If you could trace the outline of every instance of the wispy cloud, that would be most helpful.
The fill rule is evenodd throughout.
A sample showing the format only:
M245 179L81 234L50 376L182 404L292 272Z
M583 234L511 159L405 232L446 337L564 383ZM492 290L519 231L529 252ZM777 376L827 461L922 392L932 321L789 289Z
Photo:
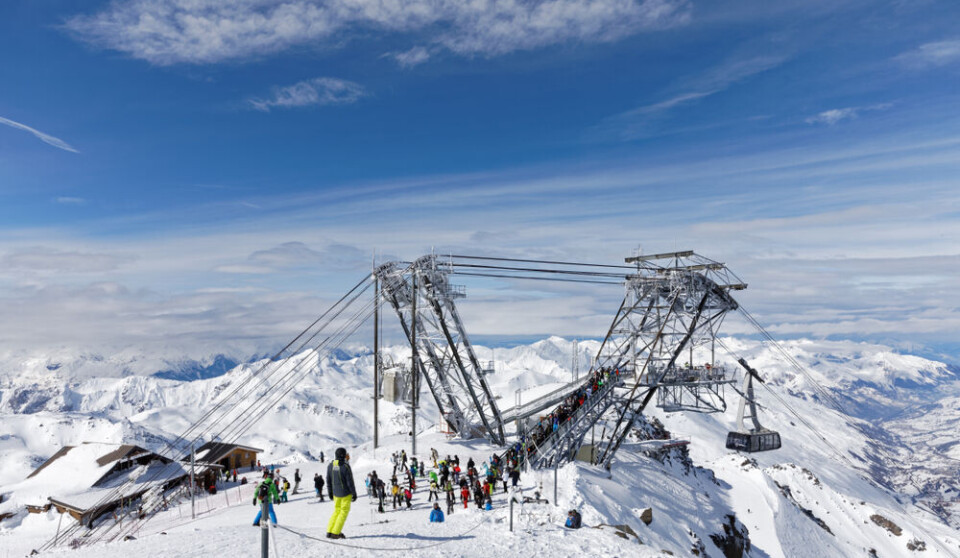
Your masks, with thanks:
M0 117L0 123L11 127L17 129L25 131L33 135L45 143L63 150L75 153L79 153L79 151L64 141L48 134L42 132L24 124L2 117Z
M849 138L829 136L804 146L764 137L734 153L698 144L667 162L641 154L591 167L568 164L487 173L429 176L367 184L350 183L336 191L252 198L263 210L229 219L205 206L152 215L163 226L156 235L127 234L93 239L76 246L83 233L71 228L43 245L54 247L54 254L14 245L18 239L38 232L12 230L0 237L0 252L19 256L0 263L0 314L18 316L18 320L0 325L0 337L10 346L30 347L54 340L87 348L112 343L148 346L163 340L163 348L209 346L221 353L238 344L256 351L289 339L330 304L319 297L337 298L368 272L369 255L376 249L411 259L432 250L609 263L620 261L642 242L648 252L691 248L729 264L750 286L737 299L771 330L791 335L887 336L920 342L953 338L960 327L956 287L958 221L960 137L924 137L908 126L909 115L890 114L905 119L897 134L849 142ZM539 283L485 284L463 277L470 296L459 306L470 335L536 334L603 335L623 293L619 286L545 286ZM138 257L120 265L108 259L94 265L81 256L132 254ZM84 275L58 272L99 269L110 273Z
M68 251L45 247L28 248L5 254L0 261L3 266L9 269L31 272L84 273L92 273L110 271L114 270L125 263L132 261L132 257L101 253L92 253L76 251Z
M283 243L270 249L257 251L251 254L248 259L250 263L275 269L287 269L301 267L319 267L331 270L354 270L363 268L369 265L369 254L353 246L335 243L327 246L320 250L316 250L299 241L292 241Z
M681 91L657 102L639 106L633 109L605 118L593 131L597 136L623 140L637 139L649 133L649 124L679 106L696 102L725 90L733 85L750 77L775 68L787 60L787 56L762 55L728 60L702 74L686 80L680 86Z
M366 90L357 83L341 79L328 77L319 77L283 87L274 87L269 98L254 98L248 99L249 106L257 110L268 112L273 108L290 108L354 103L368 94Z
M419 46L415 46L409 50L401 52L391 52L384 55L386 57L393 58L401 67L408 68L421 64L429 60L431 56L429 51L425 47Z
M253 2L225 2L221 0L136 0L112 3L96 14L72 16L64 27L81 40L100 47L122 52L157 65L206 64L271 55L299 45L327 46L339 42L351 31L420 33L426 41L458 54L491 56L569 42L593 43L614 41L649 29L659 29L686 24L690 18L690 0L522 0L498 2L465 2L461 0L407 0L401 3L367 0L260 0Z
M62 197L57 197L55 201L60 204L73 205L81 205L85 204L87 200L83 198L78 197L60 196Z
M924 43L915 49L899 54L894 60L910 68L921 69L944 66L960 61L960 39Z
M834 125L843 120L854 119L864 112L886 110L893 106L890 102L862 107L849 107L826 110L805 119L805 122L809 124L824 124L830 126Z

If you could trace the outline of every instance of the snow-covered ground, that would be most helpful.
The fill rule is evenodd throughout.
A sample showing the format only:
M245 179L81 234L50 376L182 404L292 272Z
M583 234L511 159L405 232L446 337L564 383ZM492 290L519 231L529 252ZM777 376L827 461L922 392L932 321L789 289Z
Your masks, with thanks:
M494 512L458 511L443 525L429 525L425 491L418 491L416 510L374 514L364 496L355 504L343 543L374 548L417 548L418 556L467 556L546 552L553 556L654 556L666 550L683 557L696 551L722 557L723 537L744 537L752 545L748 556L867 556L872 548L878 556L960 556L957 484L958 379L955 368L869 344L799 341L784 346L842 404L846 413L830 408L805 377L757 342L727 339L723 343L753 364L790 409L759 388L763 423L784 435L782 450L747 456L726 451L723 440L735 421L736 397L728 391L730 405L725 413L706 415L649 410L676 437L689 440L689 460L678 450L661 460L646 456L639 442L626 443L610 472L578 463L559 470L559 506L553 506L553 472L530 472L521 479L527 496L541 484L552 505L525 505L515 509L515 534L509 534L506 496L496 495ZM7 362L0 395L0 411L6 432L0 438L0 487L15 484L62 445L83 441L126 442L153 448L194 421L211 402L250 374L256 365L243 365L219 377L185 382L138 376L83 379L33 366L23 380ZM282 464L288 476L298 466L307 483L321 467L316 458L342 444L350 449L359 483L372 468L383 474L391 451L409 447L409 415L404 405L381 403L382 448L372 450L371 355L359 352L323 360L240 441L267 450L263 461ZM189 505L157 516L134 540L62 553L72 556L171 556L229 552L251 556L259 554L259 532L248 525L255 511L248 495L232 488L201 501L199 521L188 523ZM509 349L477 348L480 361L495 360L496 372L488 377L503 411L513 405L519 389L521 404L572 379L570 341L554 338ZM317 541L282 530L273 532L280 556L368 555L369 551L338 546L323 538L331 506L300 495L277 509L282 525L322 540ZM0 556L19 556L54 536L59 515L22 515L0 522ZM495 451L481 441L450 441L435 431L436 410L426 396L417 421L425 430L417 446L480 459ZM586 525L626 525L637 534L620 538L613 527L567 531L561 525L570 507L581 509ZM580 362L589 362L597 344L582 341ZM397 362L409 354L402 346L387 350ZM646 526L638 517L645 508L652 508L653 522ZM14 506L18 497L1 487L6 506Z

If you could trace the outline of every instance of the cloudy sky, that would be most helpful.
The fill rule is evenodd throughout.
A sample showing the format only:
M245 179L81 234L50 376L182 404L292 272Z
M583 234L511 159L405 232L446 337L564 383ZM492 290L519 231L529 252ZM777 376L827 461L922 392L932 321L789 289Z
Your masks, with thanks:
M0 3L0 351L9 352L79 348L86 351L146 350L193 356L222 352L242 356L285 342L365 274L374 258L413 258L431 250L614 263L631 254L689 249L728 264L751 287L738 298L776 336L867 339L918 350L945 350L960 362L960 30L960 5L942 1L790 0L481 0L13 0ZM613 287L472 284L464 277L469 296L461 305L468 331L484 340L541 334L602 337L622 293Z

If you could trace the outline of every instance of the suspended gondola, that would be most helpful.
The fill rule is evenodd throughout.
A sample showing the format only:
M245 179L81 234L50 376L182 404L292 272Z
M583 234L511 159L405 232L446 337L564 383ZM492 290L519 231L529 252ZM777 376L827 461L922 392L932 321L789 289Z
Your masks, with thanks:
M726 441L726 448L750 453L774 450L781 448L781 438L778 432L763 427L759 422L753 385L754 378L759 382L764 383L757 371L748 364L743 358L737 360L746 370L743 385L743 390L737 418L737 430L729 432ZM753 428L747 428L745 424L745 418L750 419Z

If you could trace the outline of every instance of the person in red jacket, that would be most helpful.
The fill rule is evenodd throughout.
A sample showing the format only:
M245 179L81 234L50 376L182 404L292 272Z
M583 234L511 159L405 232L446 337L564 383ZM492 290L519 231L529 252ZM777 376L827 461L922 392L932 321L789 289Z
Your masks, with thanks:
M461 490L461 496L464 508L467 509L469 504L470 496L470 491L467 485L464 485Z

